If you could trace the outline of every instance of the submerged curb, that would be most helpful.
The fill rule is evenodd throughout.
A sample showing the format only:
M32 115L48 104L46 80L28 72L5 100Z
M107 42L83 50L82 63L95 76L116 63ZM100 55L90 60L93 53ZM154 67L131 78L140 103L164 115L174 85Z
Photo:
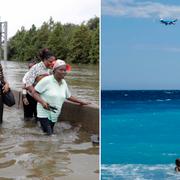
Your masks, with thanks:
M99 108L96 104L92 104L84 106L81 106L77 104L67 101L63 104L63 105L61 114L58 119L60 121L68 121L72 123L80 123L83 129L88 132L94 134L99 134ZM15 97L16 102L15 107L18 108L22 108L22 95L20 91L12 90Z

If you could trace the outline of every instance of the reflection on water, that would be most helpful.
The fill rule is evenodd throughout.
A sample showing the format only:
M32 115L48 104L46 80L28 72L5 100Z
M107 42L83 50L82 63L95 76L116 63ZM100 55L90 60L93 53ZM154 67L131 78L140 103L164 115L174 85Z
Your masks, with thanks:
M66 77L66 79L68 83L73 95L77 96L77 97L93 103L98 104L99 102L99 67L94 65L72 65L72 70ZM26 63L6 61L2 61L2 65L4 69L5 76L10 84L11 87L16 90L21 90L22 84L22 78L27 71L27 65Z
M60 122L55 125L55 134L51 137L44 135L40 129L40 127L32 122L24 122L22 119L22 110L13 108L7 108L6 106L4 114L4 122L0 130L0 179L15 179L19 180L34 179L32 180L41 179L50 179L54 180L58 179L71 180L82 180L86 179L89 180L98 180L98 146L93 146L90 140L90 135L83 131L78 124L74 126L66 122Z

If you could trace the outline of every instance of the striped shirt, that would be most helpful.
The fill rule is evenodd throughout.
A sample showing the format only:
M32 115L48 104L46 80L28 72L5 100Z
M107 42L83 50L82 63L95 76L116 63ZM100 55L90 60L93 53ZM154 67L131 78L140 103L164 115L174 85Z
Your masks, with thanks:
M3 68L0 62L0 82L3 83L4 83L4 77L3 72Z
M0 82L1 88L2 88L5 83L3 71L3 68L0 62ZM1 89L0 91L0 96L2 92L2 91Z
M45 76L50 74L50 69L47 68L42 61L41 62L34 65L28 72L24 80L24 81L26 85L26 87L28 87L34 85L35 82L37 77L43 75Z

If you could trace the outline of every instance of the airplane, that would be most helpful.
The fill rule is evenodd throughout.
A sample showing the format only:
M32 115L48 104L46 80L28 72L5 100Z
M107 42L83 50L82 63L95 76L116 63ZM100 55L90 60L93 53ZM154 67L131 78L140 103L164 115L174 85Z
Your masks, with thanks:
M171 24L175 25L176 23L175 22L179 19L169 20L165 20L161 18L160 21L162 23L166 25L173 25Z

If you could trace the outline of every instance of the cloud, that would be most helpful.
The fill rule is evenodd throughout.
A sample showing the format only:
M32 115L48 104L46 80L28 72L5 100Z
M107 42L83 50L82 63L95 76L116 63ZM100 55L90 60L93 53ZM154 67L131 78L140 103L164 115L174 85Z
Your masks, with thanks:
M163 4L158 2L154 2L150 1L142 2L135 0L104 0L102 4L102 15L118 16L122 16L138 18L150 18L154 17L165 18L167 17L180 18L180 6L175 5Z
M150 51L148 50L155 51L161 51L167 53L167 52L174 53L179 53L180 51L180 47L174 47L176 46L172 47L171 45L171 47L167 45L161 44L136 44L131 48L135 48L134 49L142 51L146 50Z
M175 52L179 53L180 52L180 48L178 47L168 47L166 48L162 48L163 51L168 52L166 51L171 52Z

